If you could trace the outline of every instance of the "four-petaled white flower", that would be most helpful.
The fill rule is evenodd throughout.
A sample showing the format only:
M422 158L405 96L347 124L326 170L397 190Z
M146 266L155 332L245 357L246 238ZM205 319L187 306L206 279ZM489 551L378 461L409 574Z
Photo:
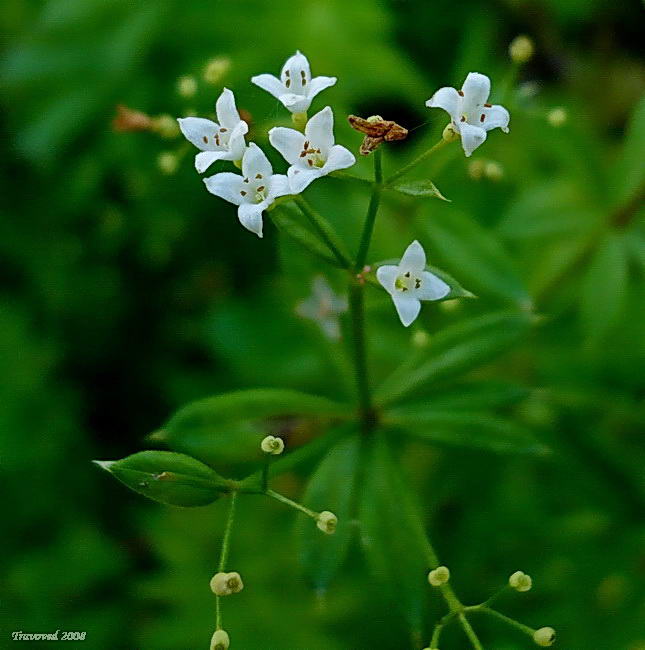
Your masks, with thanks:
M297 51L295 55L289 58L282 68L280 79L270 74L262 74L252 77L251 82L275 96L291 113L303 113L308 110L314 97L327 87L333 86L336 82L337 78L322 76L311 79L310 66L308 60L304 55Z
M269 130L269 139L271 143L291 165L287 173L292 194L297 194L303 191L312 181L333 171L348 168L356 162L353 154L343 146L334 144L333 125L333 114L330 107L326 107L310 119L307 123L304 134L296 130L283 127L277 127Z
M242 175L229 172L222 172L203 180L209 192L238 206L238 218L244 227L262 237L262 212L273 203L276 198L290 193L287 176L273 173L272 167L263 151L254 143L250 143L242 158Z
M438 300L448 295L451 290L449 285L432 273L425 270L426 258L423 247L415 240L409 245L397 266L389 265L380 266L377 270L377 279L391 296L402 324L407 327L417 318L421 305L420 300Z
M483 74L472 72L468 75L460 91L450 87L444 87L438 90L425 104L429 107L439 107L448 112L451 117L452 123L461 136L462 146L467 157L486 140L488 130L500 127L506 134L510 117L508 111L500 105L492 105L487 102L490 92L490 79Z
M311 295L296 306L296 313L301 317L315 321L327 337L331 339L339 339L341 335L339 315L347 310L348 304L346 298L336 295L323 276L317 276L314 280Z
M185 137L202 151L195 156L195 167L199 173L203 173L214 161L223 160L238 162L242 159L245 149L245 142L244 137L248 130L248 124L241 119L236 107L233 93L228 89L224 88L216 103L216 113L219 124L208 119L195 117L179 118L178 122L181 130Z

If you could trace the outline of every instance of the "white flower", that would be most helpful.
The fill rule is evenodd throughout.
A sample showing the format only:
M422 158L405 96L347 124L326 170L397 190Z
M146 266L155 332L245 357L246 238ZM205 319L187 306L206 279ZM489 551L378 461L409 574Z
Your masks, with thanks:
M238 206L238 218L244 227L262 237L262 212L273 203L274 199L290 193L288 180L285 175L274 174L270 163L260 148L254 143L250 143L242 158L242 175L229 172L222 172L203 180L209 192Z
M251 82L275 96L291 113L303 113L308 110L314 97L325 88L335 85L337 78L321 76L312 79L308 59L298 51L289 58L282 68L280 79L270 74L262 74L252 77Z
M244 136L248 131L248 124L241 119L236 107L233 93L225 87L216 103L216 113L219 124L208 119L195 117L179 118L178 122L181 130L185 137L200 150L195 159L195 166L198 172L202 173L216 160L241 161L246 146Z
M303 191L313 180L337 170L349 167L355 163L355 156L343 146L334 144L333 125L333 114L330 107L326 107L310 119L306 125L304 134L296 130L283 127L277 127L269 130L269 139L271 143L291 165L287 173L292 194L297 194Z
M377 270L377 278L380 283L390 294L402 323L406 328L418 317L421 305L420 300L438 300L450 294L450 286L434 274L425 270L426 258L423 247L415 240L409 245L400 261L398 266L388 265L381 266Z
M348 305L346 298L336 295L323 276L317 276L313 283L312 294L305 300L296 305L296 312L299 316L316 322L327 337L331 339L339 339L341 335L339 319L339 315L347 310Z
M504 107L487 103L490 92L490 79L483 74L472 72L468 75L460 91L450 87L441 88L426 102L426 106L442 108L449 113L453 125L460 134L465 155L468 156L485 141L489 130L500 127L506 134L510 117L508 112Z

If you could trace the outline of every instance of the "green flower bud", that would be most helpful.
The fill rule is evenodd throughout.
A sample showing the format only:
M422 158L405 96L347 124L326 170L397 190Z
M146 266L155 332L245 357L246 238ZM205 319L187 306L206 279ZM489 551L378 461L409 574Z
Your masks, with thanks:
M447 583L450 578L450 570L445 566L440 566L435 569L430 571L428 575L428 581L432 586L437 587Z
M319 529L327 534L331 534L335 533L338 521L336 515L329 511L322 511L318 516L317 522L317 526Z
M212 637L210 646L210 650L228 650L230 643L230 639L228 634L225 630L219 629L221 630L216 630Z
M481 180L485 170L485 164L483 160L479 159L476 159L469 162L467 170L469 175L472 179L477 181Z
M530 590L532 586L532 580L530 576L526 574L521 571L517 571L509 577L509 586L514 589L520 592L525 592Z
M430 340L430 336L426 331L422 330L417 330L412 337L412 343L415 347L420 348L425 348L429 344Z
M547 120L551 126L557 128L563 126L566 122L568 118L567 111L561 107L557 107L548 112L547 116Z
M307 112L306 112L294 113L291 114L292 122L295 128L303 132L308 120Z
M207 83L215 85L219 84L221 80L228 72L231 66L231 60L225 57L217 57L207 62L203 75L203 78Z
M189 75L181 77L177 80L177 91L179 95L186 98L190 98L194 96L197 91L197 80L192 76Z
M244 586L240 574L236 572L219 572L214 575L210 582L210 587L213 593L218 596L226 596L231 594L238 593L242 590Z
M161 136L161 137L170 139L176 137L181 133L176 119L167 114L163 114L151 119L151 130Z
M282 453L284 449L284 443L281 438L270 435L264 438L261 443L261 448L264 453L274 455L278 455Z
M442 133L442 139L446 142L452 142L456 140L460 137L458 132L455 128L451 121L450 123L447 124Z
M504 175L504 171L501 165L494 161L487 161L484 167L484 175L490 180L494 182L498 182L502 179Z
M551 627L544 627L535 631L533 638L536 644L542 647L546 647L550 646L554 643L556 638L556 634L555 630Z
M509 54L513 62L521 64L526 62L532 58L534 51L534 45L532 40L528 37L524 35L519 35L511 43L509 47Z
M175 173L177 169L178 165L178 161L177 157L174 153L170 152L163 152L159 154L157 160L157 164L161 172L167 175L171 175Z

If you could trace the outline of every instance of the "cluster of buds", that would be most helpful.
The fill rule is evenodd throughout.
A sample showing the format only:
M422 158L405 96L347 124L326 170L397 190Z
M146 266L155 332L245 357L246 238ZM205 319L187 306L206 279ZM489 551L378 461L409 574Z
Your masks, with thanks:
M236 572L217 572L212 578L210 582L211 591L217 596L226 596L240 592L244 587L240 574Z
M262 440L261 445L261 449L265 454L274 455L280 455L283 451L285 446L284 442L281 438L269 435Z

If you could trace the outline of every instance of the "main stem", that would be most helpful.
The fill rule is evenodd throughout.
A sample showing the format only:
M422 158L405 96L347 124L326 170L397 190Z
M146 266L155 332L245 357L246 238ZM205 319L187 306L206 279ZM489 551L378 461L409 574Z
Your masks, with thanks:
M354 267L356 272L360 272L364 265L367 258L368 253L376 217L380 203L383 179L381 149L376 149L373 154L374 164L374 183L367 214L364 224L359 247Z

